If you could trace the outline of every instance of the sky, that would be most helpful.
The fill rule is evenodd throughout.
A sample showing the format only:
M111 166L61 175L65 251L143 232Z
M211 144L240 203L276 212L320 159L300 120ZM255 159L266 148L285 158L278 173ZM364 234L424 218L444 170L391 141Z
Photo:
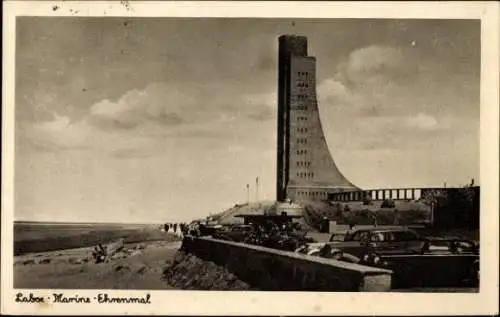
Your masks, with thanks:
M21 17L17 19L16 40L15 219L35 221L150 222L181 221L204 217L248 200L246 184L250 184L250 200L271 200L275 198L276 139L277 39L282 33L308 36L309 55L316 56L318 105L326 139L337 166L350 181L361 188L461 186L473 179L479 184L479 136L480 24L478 20L396 20L340 19L318 20L244 19ZM256 176L260 179L258 192L255 183Z

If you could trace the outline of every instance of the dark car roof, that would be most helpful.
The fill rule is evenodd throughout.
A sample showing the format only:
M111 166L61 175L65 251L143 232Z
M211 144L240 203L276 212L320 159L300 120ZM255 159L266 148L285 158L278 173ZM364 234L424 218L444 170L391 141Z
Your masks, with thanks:
M353 233L358 232L401 232L408 232L417 233L415 230L407 228L402 227L400 228L373 228L359 229L355 229Z

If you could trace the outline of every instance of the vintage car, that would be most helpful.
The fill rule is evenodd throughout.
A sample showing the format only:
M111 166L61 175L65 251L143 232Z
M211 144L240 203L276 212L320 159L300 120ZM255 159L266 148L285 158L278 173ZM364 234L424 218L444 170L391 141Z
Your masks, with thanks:
M345 252L361 257L368 253L387 254L422 254L427 251L429 244L427 240L421 237L418 233L413 230L405 228L392 229L385 229L371 228L373 229L355 230L352 234L346 235L343 242L331 242L336 248L340 248Z
M234 225L229 227L222 229L217 230L212 236L218 239L239 242L243 242L250 235L253 230L252 226L248 225Z
M223 227L220 225L212 224L208 224L200 223L198 226L199 234L202 236L206 236L215 235L213 234L218 231Z
M461 239L457 238L445 238L425 237L429 243L428 252L426 253L433 254L472 254L479 255L479 243L474 241Z
M402 227L400 228L378 228L374 228L357 230L349 234L344 235L340 240L338 235L332 235L328 242L320 243L310 243L295 252L306 254L320 256L328 258L334 258L351 262L377 265L382 257L394 255L413 255L436 254L473 254L477 255L479 252L479 246L472 241L455 239L450 240L426 238L422 237L414 230Z
M415 231L405 228L396 228L386 229L373 228L358 230L344 236L343 241L339 241L333 234L329 242L323 243L313 243L309 244L301 250L295 250L299 253L321 256L331 258L344 259L356 263L360 262L365 263L375 261L382 255L397 254L422 254L428 251L429 243L426 239L421 238Z

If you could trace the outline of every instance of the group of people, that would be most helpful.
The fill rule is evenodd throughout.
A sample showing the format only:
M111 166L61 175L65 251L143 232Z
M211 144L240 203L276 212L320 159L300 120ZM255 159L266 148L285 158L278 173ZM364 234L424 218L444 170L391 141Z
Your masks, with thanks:
M165 232L173 231L174 234L180 234L184 235L187 234L187 230L188 226L186 223L165 223L163 226L163 228Z
M294 250L301 244L303 237L301 226L297 223L287 222L280 224L270 221L262 224L253 224L253 229L251 234L247 238L245 242L247 243L271 247L279 249Z

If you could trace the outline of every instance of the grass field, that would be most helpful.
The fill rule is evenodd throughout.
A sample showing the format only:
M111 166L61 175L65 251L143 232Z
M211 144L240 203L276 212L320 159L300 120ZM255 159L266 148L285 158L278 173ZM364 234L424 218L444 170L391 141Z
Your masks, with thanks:
M175 239L174 235L165 233L161 231L159 225L143 224L77 223L59 223L37 222L14 222L14 255L19 255L27 253L51 251L56 250L86 247L92 246L101 243L107 243L123 237L125 243L132 243L146 241L168 240Z

